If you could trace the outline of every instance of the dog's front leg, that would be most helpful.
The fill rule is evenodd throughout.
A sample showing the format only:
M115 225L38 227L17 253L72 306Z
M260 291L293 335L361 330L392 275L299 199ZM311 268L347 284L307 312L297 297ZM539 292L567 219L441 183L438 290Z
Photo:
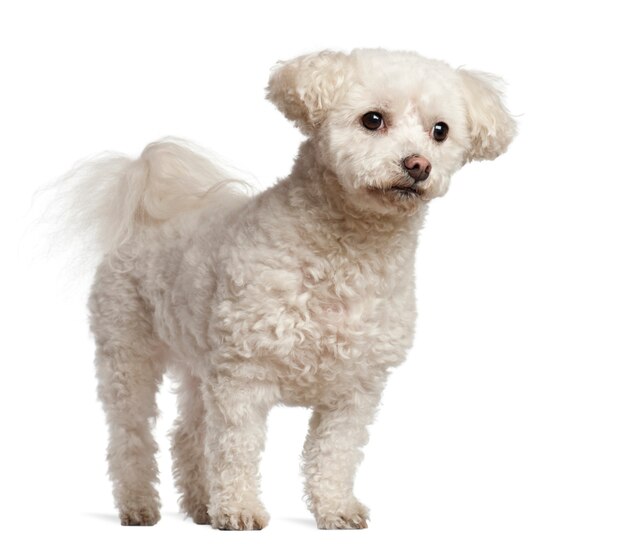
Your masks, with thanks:
M230 377L205 383L204 394L207 422L207 441L209 501L208 513L213 527L224 530L245 530L262 529L267 525L269 517L258 497L259 489L258 465L265 439L267 414L277 400L276 386L234 379Z
M348 401L332 408L317 408L312 415L303 454L303 468L308 507L314 513L319 529L361 529L367 527L368 509L353 496L353 488L356 469L363 456L360 448L366 444L368 438L367 425L372 421L380 395L374 394L370 396L355 395Z

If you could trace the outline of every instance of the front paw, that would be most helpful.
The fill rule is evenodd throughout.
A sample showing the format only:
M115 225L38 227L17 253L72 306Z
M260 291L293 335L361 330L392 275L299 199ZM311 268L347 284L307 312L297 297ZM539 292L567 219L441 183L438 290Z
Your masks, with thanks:
M356 503L347 508L340 508L336 510L327 510L324 512L317 512L315 516L318 528L321 529L364 529L368 527L367 521L369 517L368 509L360 503Z
M122 526L154 526L160 519L160 514L157 505L148 505L150 506L136 507L122 507L119 512L120 521Z
M233 530L239 531L248 530L260 530L267 526L270 517L262 507L251 510L249 509L241 509L219 508L211 511L210 517L210 521L213 528L226 531Z

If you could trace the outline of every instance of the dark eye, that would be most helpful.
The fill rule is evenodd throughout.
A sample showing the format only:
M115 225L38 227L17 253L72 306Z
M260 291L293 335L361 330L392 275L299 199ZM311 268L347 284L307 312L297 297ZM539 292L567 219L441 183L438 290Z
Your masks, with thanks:
M379 130L385 127L383 116L380 112L371 111L365 114L364 114L361 120L362 125L367 129L373 131Z
M437 122L432 129L432 136L435 141L440 142L445 141L448 135L449 128L447 124L443 122Z

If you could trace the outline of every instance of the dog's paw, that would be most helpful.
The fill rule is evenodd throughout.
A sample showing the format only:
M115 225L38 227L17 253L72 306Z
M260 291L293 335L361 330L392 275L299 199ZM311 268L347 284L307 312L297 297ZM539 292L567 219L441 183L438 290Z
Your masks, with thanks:
M231 530L243 531L244 530L261 530L267 526L269 519L269 515L264 510L250 511L244 510L239 512L227 511L221 511L216 513L211 516L211 524L213 528L226 531Z
M199 505L190 510L188 514L191 518L195 524L202 525L211 525L211 520L208 511L207 506L203 505Z
M368 508L359 503L350 508L342 509L331 513L317 514L316 518L318 529L364 529L368 527L367 521L369 517Z
M160 514L157 507L142 507L137 509L127 508L121 509L119 515L122 526L154 526L160 519Z

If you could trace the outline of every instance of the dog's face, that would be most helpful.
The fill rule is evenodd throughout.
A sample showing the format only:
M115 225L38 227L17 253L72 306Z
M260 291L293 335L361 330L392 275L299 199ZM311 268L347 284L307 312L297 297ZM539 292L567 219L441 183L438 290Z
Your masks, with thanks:
M515 133L515 123L503 105L493 77L486 74L453 69L443 62L426 59L416 54L378 50L356 50L349 54L326 52L300 57L278 66L270 80L267 97L290 119L316 141L319 159L336 174L339 182L355 206L383 214L414 213L422 202L445 194L452 174L470 160L493 159L506 150Z

